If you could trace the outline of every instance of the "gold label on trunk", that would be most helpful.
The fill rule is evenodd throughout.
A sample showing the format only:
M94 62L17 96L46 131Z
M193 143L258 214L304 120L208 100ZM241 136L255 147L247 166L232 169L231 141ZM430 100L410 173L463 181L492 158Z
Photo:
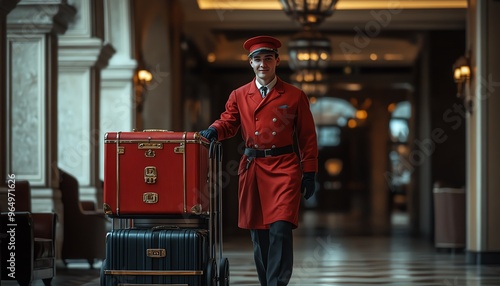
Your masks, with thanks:
M166 250L164 249L147 249L147 256L153 258L161 258L166 256Z
M150 184L155 184L157 179L157 172L156 167L152 166L147 166L146 168L145 166L144 175L145 183Z
M154 204L158 202L158 194L153 192L148 192L143 194L143 202L149 204Z
M163 149L163 143L139 143L138 145L138 149Z

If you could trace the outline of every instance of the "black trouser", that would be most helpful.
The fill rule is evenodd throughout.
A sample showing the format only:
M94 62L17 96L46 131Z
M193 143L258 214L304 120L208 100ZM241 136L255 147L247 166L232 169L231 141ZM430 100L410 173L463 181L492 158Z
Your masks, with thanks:
M251 230L251 234L254 251L254 259L260 283L263 286L283 286L287 285L291 277L293 264L293 241L292 230L293 226L290 222L282 221L278 221L271 224L269 230Z

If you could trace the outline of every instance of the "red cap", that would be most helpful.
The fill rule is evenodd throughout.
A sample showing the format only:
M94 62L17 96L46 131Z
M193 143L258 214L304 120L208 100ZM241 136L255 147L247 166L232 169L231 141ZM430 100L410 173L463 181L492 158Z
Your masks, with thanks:
M249 53L248 57L250 57L256 53L262 51L271 51L277 54L278 54L278 48L281 47L281 42L277 39L273 37L269 36L259 36L248 39L243 45L244 48L249 51Z

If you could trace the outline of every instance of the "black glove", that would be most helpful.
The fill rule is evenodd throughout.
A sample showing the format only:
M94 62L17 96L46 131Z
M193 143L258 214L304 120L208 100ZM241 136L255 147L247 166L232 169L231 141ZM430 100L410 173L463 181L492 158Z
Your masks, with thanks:
M217 131L214 127L210 127L207 129L203 130L199 132L200 135L204 137L210 141L215 141L218 139L218 135Z
M306 200L310 198L315 192L316 186L316 182L315 178L316 174L315 172L305 172L302 177L301 192L303 193L304 197Z

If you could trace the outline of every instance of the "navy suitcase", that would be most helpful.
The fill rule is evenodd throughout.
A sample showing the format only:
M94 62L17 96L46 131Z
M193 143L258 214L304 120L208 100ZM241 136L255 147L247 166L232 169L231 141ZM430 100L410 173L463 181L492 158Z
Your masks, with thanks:
M215 259L210 259L210 253L208 231L201 229L171 229L158 227L151 229L121 229L109 231L106 241L106 258L103 262L101 277L101 285L111 286L122 285L216 285L217 280Z

